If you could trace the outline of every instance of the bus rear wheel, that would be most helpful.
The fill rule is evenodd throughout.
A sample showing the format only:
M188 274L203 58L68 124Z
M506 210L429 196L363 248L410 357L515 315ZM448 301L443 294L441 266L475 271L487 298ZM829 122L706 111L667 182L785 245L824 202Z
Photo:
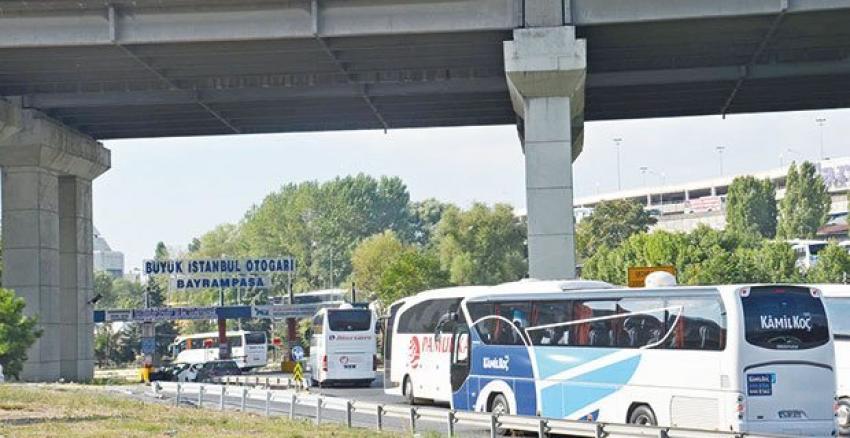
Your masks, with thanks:
M850 398L843 398L838 401L837 417L840 435L850 435Z
M658 422L656 417L654 413L650 407L642 404L635 407L632 411L629 417L629 423L632 424L647 426L657 426Z

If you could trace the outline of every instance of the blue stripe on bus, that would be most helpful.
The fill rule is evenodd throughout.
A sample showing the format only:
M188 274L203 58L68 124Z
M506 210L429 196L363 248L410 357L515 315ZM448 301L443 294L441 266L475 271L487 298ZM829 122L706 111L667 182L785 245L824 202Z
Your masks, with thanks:
M616 392L632 378L640 362L640 354L630 358L599 369L594 370L563 382L549 386L541 391L541 414L547 417L564 418L572 416L582 409Z
M538 372L538 379L544 380L562 372L600 358L620 350L615 349L585 348L572 348L560 346L546 347L542 347L538 346L533 348L536 359Z

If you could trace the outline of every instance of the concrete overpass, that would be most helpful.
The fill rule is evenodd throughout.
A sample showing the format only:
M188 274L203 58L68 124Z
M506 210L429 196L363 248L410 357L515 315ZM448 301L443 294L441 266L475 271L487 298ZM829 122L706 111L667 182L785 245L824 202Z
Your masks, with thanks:
M3 207L4 283L26 298L29 312L39 315L46 334L31 351L24 377L34 379L91 377L91 180L110 167L109 153L97 140L118 138L501 124L517 124L526 157L530 275L547 278L574 276L571 160L581 152L583 120L593 120L845 107L850 103L850 28L850 0L644 0L172 0L64 0L10 1L0 3L0 165L3 169Z

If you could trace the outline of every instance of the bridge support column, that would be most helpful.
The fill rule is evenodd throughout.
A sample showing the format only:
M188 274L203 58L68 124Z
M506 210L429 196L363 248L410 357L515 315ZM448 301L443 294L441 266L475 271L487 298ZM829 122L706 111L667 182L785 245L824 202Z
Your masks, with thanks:
M90 303L93 293L92 227L92 198L91 181L110 167L110 153L101 144L50 119L38 111L23 109L0 99L0 168L2 172L2 207L3 287L13 290L26 301L25 314L37 317L43 334L28 352L21 379L33 381L47 381L62 378L69 380L87 380L92 378L94 365L92 307Z
M525 155L528 229L529 273L532 278L545 279L573 279L576 273L575 240L573 205L572 162L581 151L583 139L584 88L586 68L585 41L575 39L575 27L563 26L519 29L515 30L513 40L504 42L506 76L514 108L518 118L519 134Z

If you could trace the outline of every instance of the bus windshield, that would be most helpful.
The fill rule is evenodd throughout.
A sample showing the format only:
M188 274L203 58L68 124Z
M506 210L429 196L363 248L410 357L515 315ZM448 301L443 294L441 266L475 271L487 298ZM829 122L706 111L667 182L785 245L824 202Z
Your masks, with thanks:
M826 314L821 300L810 293L807 288L778 286L766 286L764 287L753 287L748 295L742 297L746 342L762 348L778 350L798 350L818 347L830 341Z
M332 331L366 331L371 329L371 311L364 309L347 309L345 310L334 310L327 313L329 329Z
M831 323L833 332L836 337L850 337L850 318L846 317L850 314L850 298L826 298L825 300L828 311L833 317L830 321Z
M244 337L245 337L246 344L251 345L265 344L266 342L265 334L261 332L256 332L252 333L245 333Z

